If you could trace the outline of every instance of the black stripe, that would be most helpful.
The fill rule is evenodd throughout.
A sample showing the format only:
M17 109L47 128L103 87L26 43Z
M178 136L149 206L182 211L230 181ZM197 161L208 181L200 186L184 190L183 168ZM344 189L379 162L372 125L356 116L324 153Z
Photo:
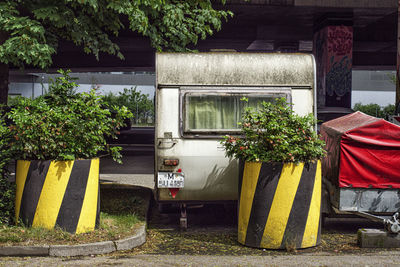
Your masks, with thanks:
M243 178L243 174L244 170L245 161L240 159L239 162L238 169L239 167L239 173L238 194L239 197L238 198L240 201L241 190Z
M245 245L250 246L256 247L260 247L260 245L274 196L283 167L283 163L262 163L262 164L254 196L247 230L246 237Z
M318 228L318 233L317 238L316 245L319 245L321 242L321 233L322 217L320 212L320 218Z
M33 222L34 217L41 193L46 177L51 161L43 161L35 160L31 161L27 175L25 183L21 200L20 212L20 216L21 222L27 226L31 226Z
M297 249L301 247L303 237L306 225L312 197L314 186L317 164L317 163L304 164L302 173L298 187L289 216L286 227L281 244L281 249L286 248L286 246L294 246L294 244Z
M97 206L96 217L95 228L98 228L100 224L100 184L99 184L98 185L98 191ZM98 180L98 184L99 182Z
M58 215L57 220L55 224L61 227L65 230L71 233L75 233L78 224L81 211L85 195L87 185L91 162L91 160L75 160L69 179L66 189Z

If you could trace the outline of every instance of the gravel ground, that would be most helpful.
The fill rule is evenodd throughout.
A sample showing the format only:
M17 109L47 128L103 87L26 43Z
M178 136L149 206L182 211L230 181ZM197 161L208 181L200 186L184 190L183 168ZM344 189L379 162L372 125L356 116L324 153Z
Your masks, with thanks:
M45 258L35 257L10 257L0 258L0 266L137 266L300 266L400 266L400 249L362 249L357 246L356 231L360 228L376 228L381 226L364 219L353 218L347 219L328 219L322 232L322 244L318 247L300 250L280 251L257 249L245 247L237 243L235 214L232 207L211 205L201 209L188 209L189 227L187 231L181 231L178 227L179 217L176 213L160 214L153 208L148 227L147 243L130 251L113 253L108 255L88 257L56 258L49 257Z

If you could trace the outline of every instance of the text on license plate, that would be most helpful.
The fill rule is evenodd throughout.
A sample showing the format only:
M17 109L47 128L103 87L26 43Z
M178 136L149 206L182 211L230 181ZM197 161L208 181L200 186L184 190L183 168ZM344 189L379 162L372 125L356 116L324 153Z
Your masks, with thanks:
M162 172L158 172L158 188L183 188L184 186L184 174L182 173Z

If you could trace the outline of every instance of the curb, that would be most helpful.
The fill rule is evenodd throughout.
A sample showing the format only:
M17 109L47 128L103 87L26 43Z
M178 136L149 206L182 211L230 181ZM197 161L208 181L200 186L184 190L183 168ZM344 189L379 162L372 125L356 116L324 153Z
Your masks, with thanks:
M48 256L49 252L50 246L10 246L6 247L0 247L0 256Z
M357 239L358 243L361 248L399 248L400 246L400 235L390 233L382 229L359 229L357 233Z
M0 247L0 256L50 256L63 257L82 256L103 254L112 252L132 249L146 243L146 236L147 220L150 204L152 190L149 189L149 194L146 194L145 201L146 209L145 224L139 227L135 235L123 239L112 241L107 241L74 245L52 245L30 246L12 246Z

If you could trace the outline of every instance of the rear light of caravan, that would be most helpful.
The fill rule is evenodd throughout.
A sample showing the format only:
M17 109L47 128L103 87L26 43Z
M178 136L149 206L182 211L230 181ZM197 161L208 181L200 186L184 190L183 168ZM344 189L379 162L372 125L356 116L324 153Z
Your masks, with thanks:
M166 166L177 166L179 164L179 160L177 159L164 159L163 164Z

